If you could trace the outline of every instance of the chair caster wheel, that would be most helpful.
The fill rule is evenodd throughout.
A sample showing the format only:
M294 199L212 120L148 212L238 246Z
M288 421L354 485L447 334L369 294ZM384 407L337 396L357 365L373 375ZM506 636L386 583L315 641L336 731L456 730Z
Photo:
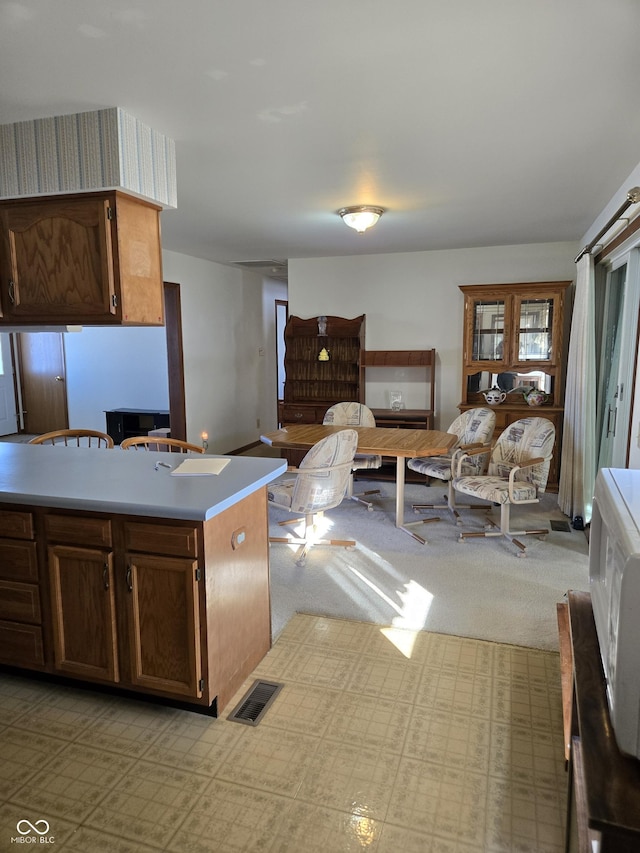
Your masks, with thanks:
M518 558L526 558L526 552L518 552L517 555Z
M306 564L306 558L302 558L295 561L295 565L300 567L304 567Z
M345 550L349 551L353 551L356 549L355 546L351 545L347 546L345 546Z
M373 512L373 505L368 505L367 507L367 511L369 512Z

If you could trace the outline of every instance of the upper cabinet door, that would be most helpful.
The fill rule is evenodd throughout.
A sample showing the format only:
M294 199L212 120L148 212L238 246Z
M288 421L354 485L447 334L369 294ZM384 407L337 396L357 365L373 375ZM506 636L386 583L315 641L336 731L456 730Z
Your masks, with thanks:
M558 347L560 342L558 324L554 322L556 314L559 310L560 294L544 296L520 294L514 294L514 327L512 363L519 365L542 364L546 365L553 364L559 359Z
M3 282L2 304L5 319L35 319L71 321L88 316L114 315L116 309L109 200L88 197L80 200L70 200L62 197L58 200L9 207L3 211L3 225L8 257L7 280Z
M508 362L509 357L505 350L505 341L507 345L511 338L510 329L511 320L510 311L510 303L503 298L489 296L479 299L470 298L470 303L466 312L467 322L471 324L464 338L471 343L470 351L465 355L470 363L485 364L487 368L496 370L501 366Z
M164 306L159 206L115 190L107 192L0 201L0 324L35 325L57 324L96 325L164 325Z

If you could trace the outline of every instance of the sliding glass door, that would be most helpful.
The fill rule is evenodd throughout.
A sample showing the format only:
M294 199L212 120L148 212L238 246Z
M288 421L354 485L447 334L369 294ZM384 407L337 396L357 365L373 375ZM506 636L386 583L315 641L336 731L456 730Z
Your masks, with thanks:
M597 422L597 434L599 441L597 467L627 467L637 346L638 313L640 300L638 250L634 249L607 270L596 300L596 312L595 323L598 355Z

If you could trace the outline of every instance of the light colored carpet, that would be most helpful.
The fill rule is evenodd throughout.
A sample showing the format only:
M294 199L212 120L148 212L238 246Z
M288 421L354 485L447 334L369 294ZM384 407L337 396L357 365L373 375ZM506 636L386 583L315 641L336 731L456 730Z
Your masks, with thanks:
M550 529L549 519L567 520L557 507L557 494L545 494L538 506L512 509L513 527L521 518L524 526L545 526L551 531L544 540L534 536L525 537L527 556L519 559L516 547L502 537L458 541L459 529L482 529L482 512L463 511L463 526L457 529L447 509L425 515L440 515L441 521L416 528L429 540L424 547L394 525L394 483L359 483L360 487L382 489L383 501L377 496L373 513L349 499L325 515L332 523L330 537L356 539L356 549L320 546L312 549L305 567L296 567L291 546L272 544L270 551L273 631L274 641L294 612L322 615L475 638L541 649L557 650L556 605L569 589L588 590L588 544L583 531L559 532ZM406 485L406 521L414 520L411 502L440 502L445 490L441 486ZM285 511L269 508L270 535L284 535L277 522L289 517Z

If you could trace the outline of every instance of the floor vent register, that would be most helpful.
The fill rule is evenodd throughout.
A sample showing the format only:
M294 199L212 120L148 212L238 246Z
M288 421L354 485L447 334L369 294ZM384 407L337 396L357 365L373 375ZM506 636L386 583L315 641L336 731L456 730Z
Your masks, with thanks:
M257 726L284 685L279 683L257 680L234 709L229 716L229 720L253 726Z

